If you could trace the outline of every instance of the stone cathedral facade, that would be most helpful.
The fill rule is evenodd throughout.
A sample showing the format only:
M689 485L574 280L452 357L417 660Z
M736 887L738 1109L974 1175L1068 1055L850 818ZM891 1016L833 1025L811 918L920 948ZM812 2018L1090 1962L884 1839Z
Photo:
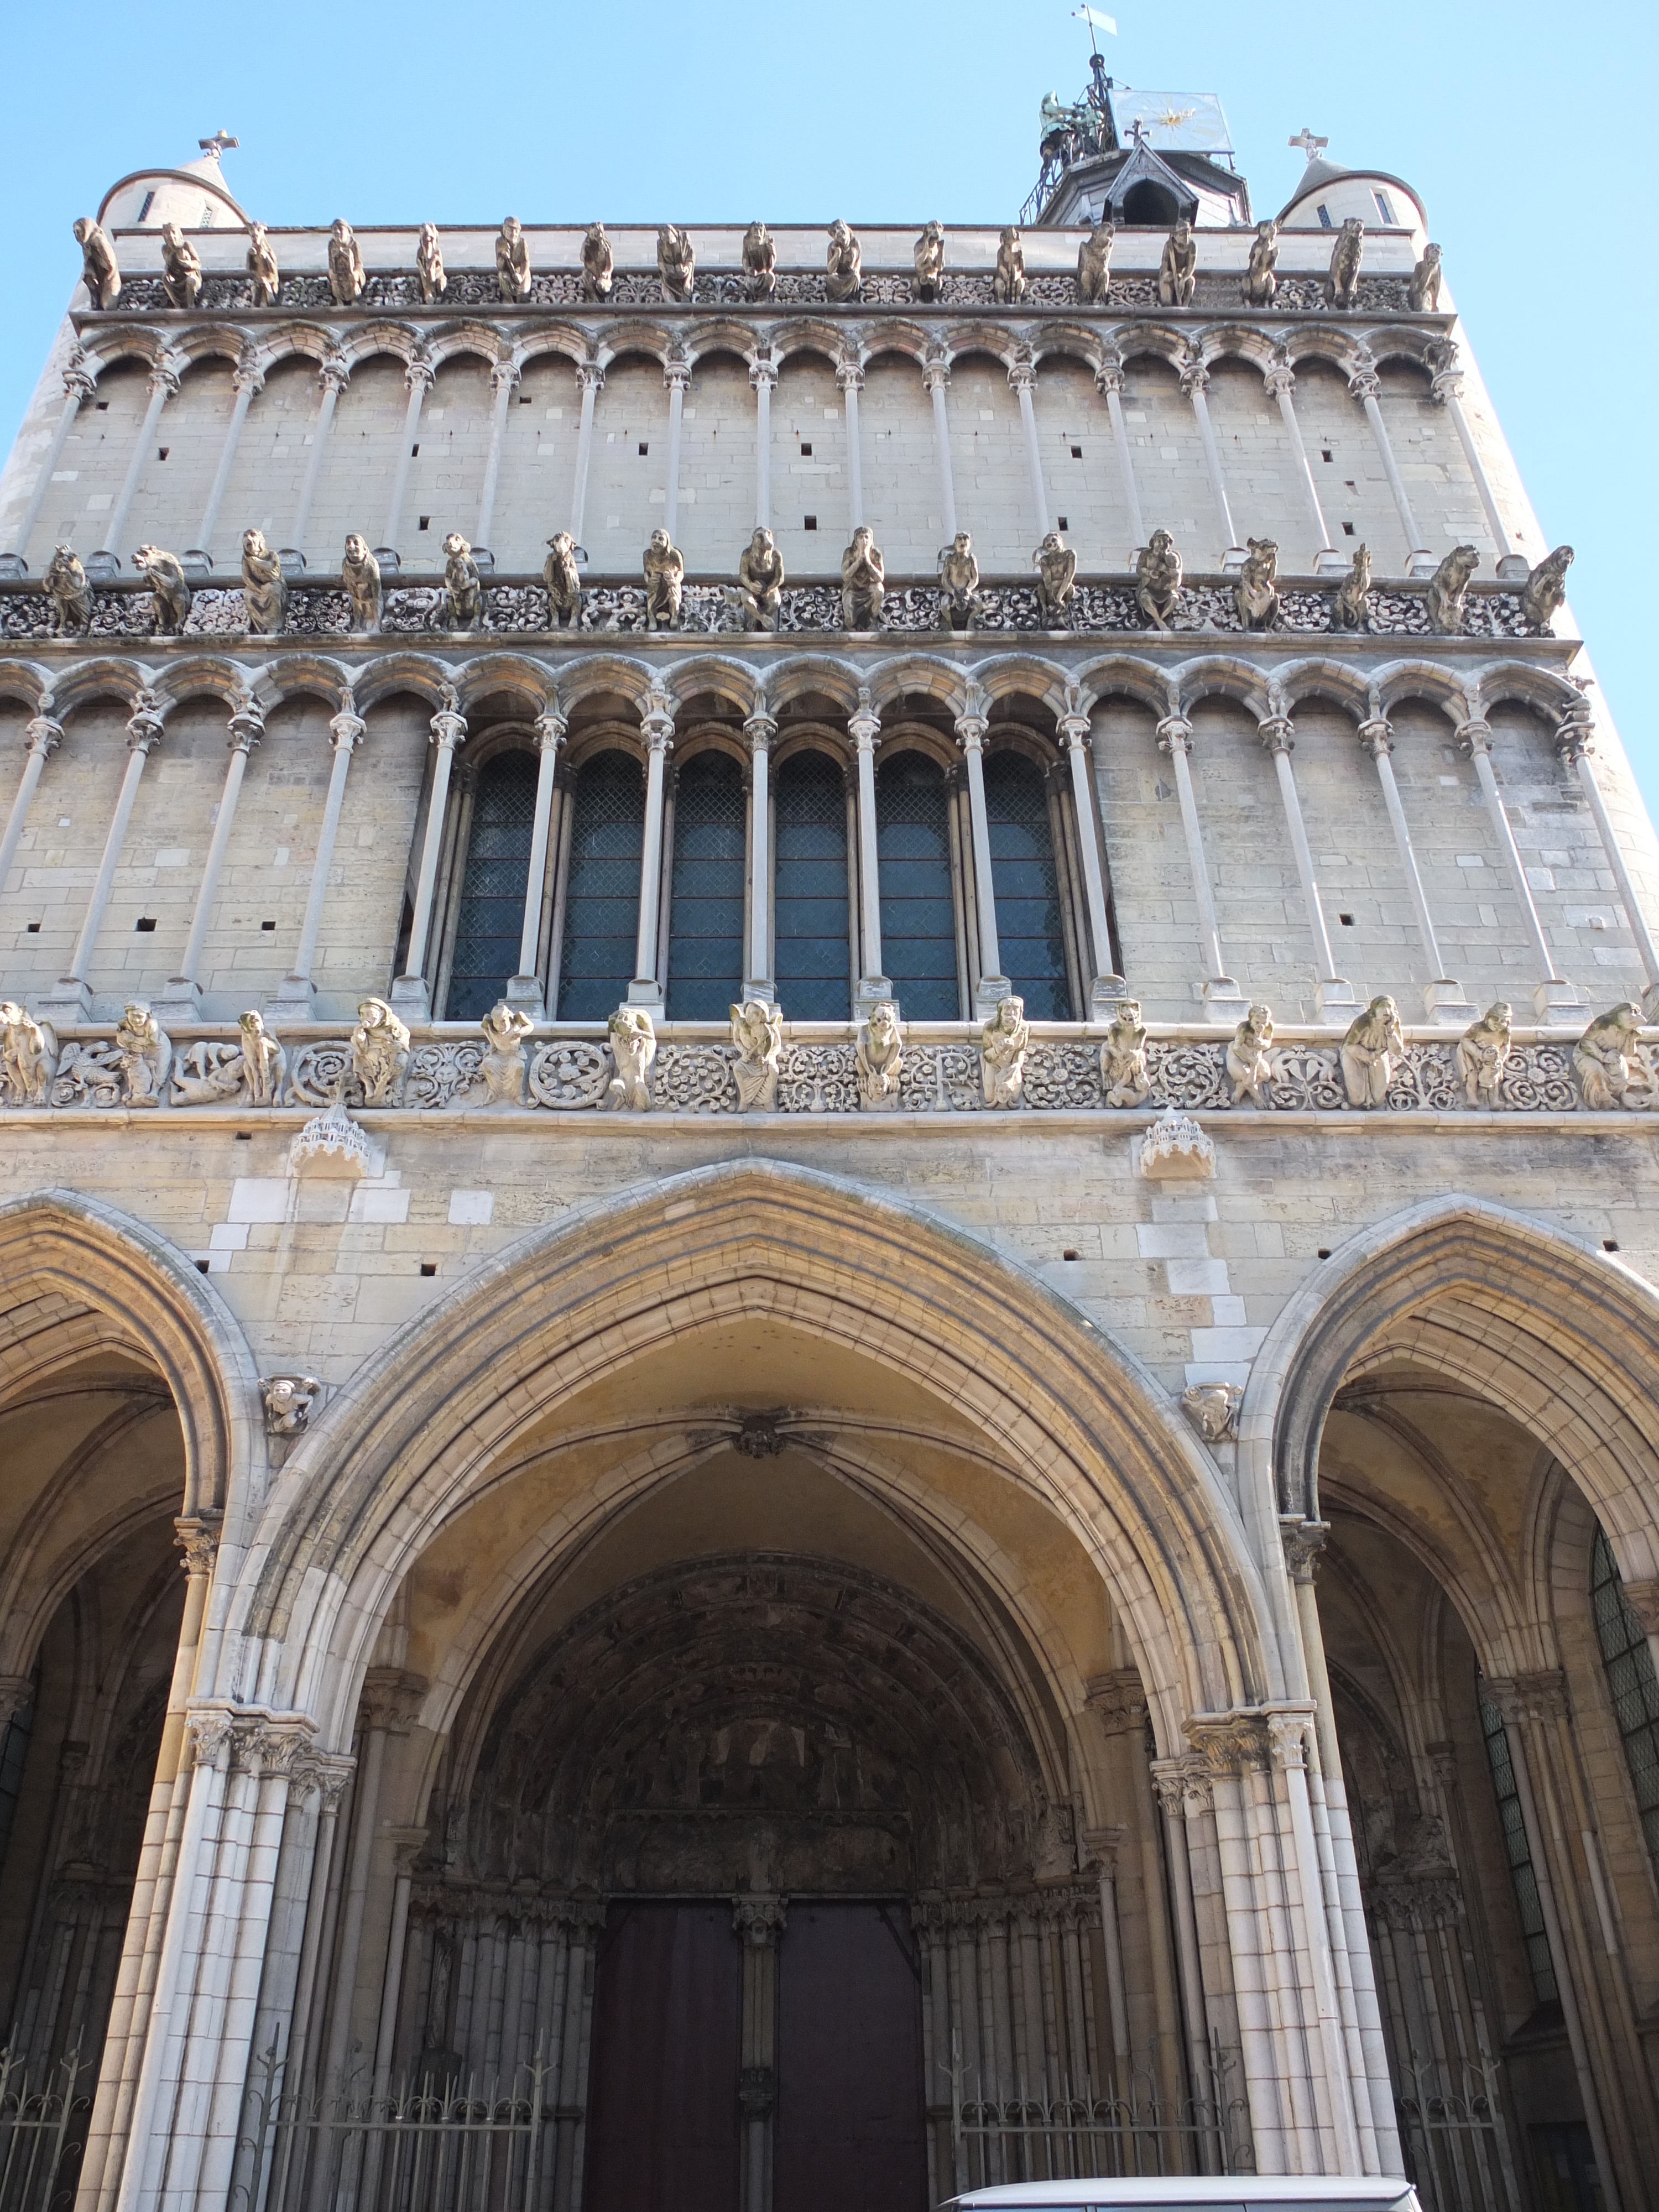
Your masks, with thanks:
M0 2212L805 2212L923 2208L981 2179L1118 2172L1409 2172L1432 2212L1643 2212L1659 2168L1659 850L1471 351L1414 191L1319 156L1275 224L1261 222L1210 100L1129 103L1102 78L1078 106L1044 105L1042 179L1022 227L263 228L238 204L220 155L121 179L77 231L86 261L0 488Z

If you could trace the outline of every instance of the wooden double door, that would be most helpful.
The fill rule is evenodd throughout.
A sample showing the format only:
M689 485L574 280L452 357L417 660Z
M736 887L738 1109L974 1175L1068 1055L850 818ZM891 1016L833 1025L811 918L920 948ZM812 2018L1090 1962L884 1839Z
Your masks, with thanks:
M731 1900L620 1903L611 1908L597 1970L583 2212L927 2212L927 2172L920 1984L905 1906L896 1903L789 1901L771 1987L776 2017L762 2039L775 2054L771 2080L744 2077L744 2052L756 2049L755 2023L744 2021L745 1978ZM764 2106L770 2205L756 2204L755 2113Z

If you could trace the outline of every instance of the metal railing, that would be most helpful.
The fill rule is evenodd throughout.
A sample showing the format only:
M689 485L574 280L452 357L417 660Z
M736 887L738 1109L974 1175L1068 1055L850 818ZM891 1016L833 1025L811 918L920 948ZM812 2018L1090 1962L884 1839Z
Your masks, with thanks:
M1519 2200L1510 2144L1503 2123L1498 2067L1490 2058L1467 2062L1450 2070L1442 2063L1416 2059L1398 2071L1396 2111L1408 2169L1427 2212L1505 2212Z
M1246 2100L1227 2093L1225 2081L1236 2067L1225 2054L1213 2053L1207 2095L1172 2099L1162 2094L1152 2075L1139 2076L1127 2096L1097 2094L1092 2084L1003 2099L969 2095L963 2069L952 2069L951 2106L955 2192L1009 2182L1249 2171L1251 2164Z
M55 2062L40 2062L33 2070L27 2059L9 2048L0 2051L0 2212L65 2212L73 2201L85 2140L95 2067L76 2046Z

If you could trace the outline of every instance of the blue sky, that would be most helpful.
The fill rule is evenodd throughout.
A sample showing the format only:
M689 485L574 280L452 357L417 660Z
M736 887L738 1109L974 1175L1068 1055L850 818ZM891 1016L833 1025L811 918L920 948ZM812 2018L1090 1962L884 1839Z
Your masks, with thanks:
M243 205L273 222L527 220L872 220L1003 222L1012 217L1035 177L1037 103L1050 88L1073 97L1085 81L1088 35L1061 0L842 0L832 5L573 4L560 0L513 11L418 0L326 6L307 0L224 13L87 0L72 18L17 7L7 28L9 217L0 231L0 294L8 307L0 365L0 430L9 442L79 265L69 227L124 172L193 156L198 139L222 125L241 139L224 173ZM1650 253L1641 232L1659 74L1654 9L1594 0L1569 9L1533 0L1403 0L1268 11L1214 0L1173 7L1115 0L1121 35L1103 43L1120 82L1220 94L1258 210L1276 211L1302 167L1286 138L1306 125L1329 138L1331 158L1402 174L1423 196L1475 349L1549 538L1577 546L1571 599L1650 806L1659 812L1659 734L1639 657L1646 586L1638 535L1659 509L1656 404L1648 390L1657 316Z

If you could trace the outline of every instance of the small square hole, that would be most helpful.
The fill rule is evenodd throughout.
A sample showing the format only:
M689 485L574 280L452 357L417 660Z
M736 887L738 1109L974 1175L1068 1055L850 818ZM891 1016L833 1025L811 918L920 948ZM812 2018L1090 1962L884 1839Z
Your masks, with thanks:
M1322 449L1322 459L1326 463L1333 463L1334 456L1331 451L1325 449Z
M1316 1257L1322 1261L1330 1258L1330 1248L1317 1248Z
M252 1141L252 1131L240 1131L234 1133L237 1141Z
M137 933L153 933L158 926L155 918L150 917L141 917L135 922L135 930Z
M528 406L533 404L532 395L520 394L518 403L522 406Z
M430 520L430 515L420 515L417 526L420 532L426 532L429 530Z
M809 514L804 517L804 529L809 532L816 532L817 528L817 520L816 515Z
M1344 534L1349 537L1352 537L1356 535L1355 525L1351 521L1344 520L1342 526Z
M1070 448L1071 457L1074 459L1083 459L1083 449L1079 445L1073 444Z
M274 933L276 926L273 919L261 921L260 927L263 933Z
M40 933L42 924L37 921L26 926L26 933Z
M162 447L158 449L158 459L161 461L166 461L169 455L170 448L167 447Z
M1062 515L1057 518L1057 528L1062 532L1069 529L1069 521L1067 516Z
M417 457L420 450L418 441L411 446L410 453L411 458Z
M799 450L803 458L811 458L813 449L811 441L802 441Z
M422 1278L434 1278L437 1272L436 1262L421 1262L419 1271Z
M198 1271L204 1275L208 1274L210 1271L210 1261L205 1259L198 1259L194 1263Z
M639 456L643 457L647 455L649 451L648 441L640 441L637 446L637 452Z
M1340 913L1339 918L1340 925L1346 927L1354 927L1354 915L1346 913Z
M1617 1239L1602 1239L1602 1249L1608 1253L1617 1252L1620 1249Z
M1062 1260L1067 1261L1077 1261L1079 1258L1079 1254L1078 1250L1072 1249L1065 1249L1062 1253Z
M110 402L94 402L95 411L107 411Z

